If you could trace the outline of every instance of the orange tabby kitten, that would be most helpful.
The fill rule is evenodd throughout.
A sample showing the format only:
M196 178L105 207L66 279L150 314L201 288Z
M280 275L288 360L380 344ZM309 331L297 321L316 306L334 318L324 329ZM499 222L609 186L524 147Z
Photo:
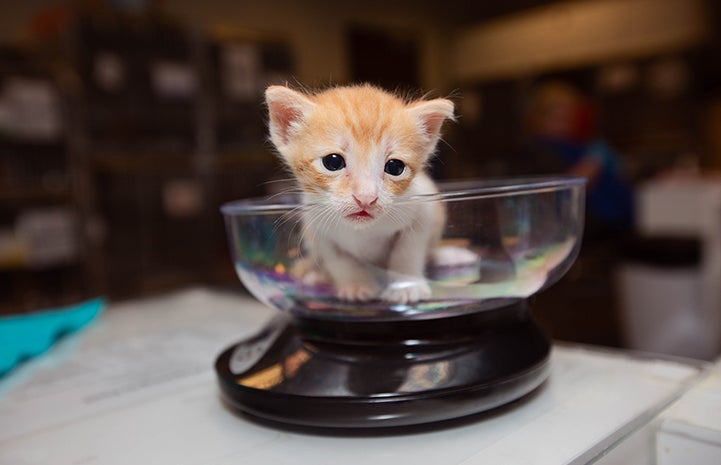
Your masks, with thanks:
M402 203L402 197L438 192L426 171L426 165L439 139L441 126L446 119L453 119L454 103L444 99L408 101L369 85L334 88L314 94L306 94L281 86L271 86L266 91L271 141L294 174L303 193L304 244L333 283L340 299L363 301L378 298L389 302L406 303L430 297L431 291L423 273L431 252L440 238L444 224L444 210L440 204L429 202Z

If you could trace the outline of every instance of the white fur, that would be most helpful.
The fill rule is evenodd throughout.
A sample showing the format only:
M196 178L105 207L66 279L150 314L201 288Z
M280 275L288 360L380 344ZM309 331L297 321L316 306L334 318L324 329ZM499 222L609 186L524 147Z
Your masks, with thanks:
M336 286L338 297L343 299L362 301L378 298L388 301L402 304L428 298L432 292L423 274L429 256L440 236L443 223L441 204L428 202L390 204L385 212L367 224L359 224L339 216L337 221L322 222L312 208L304 213L305 237L312 258L317 260ZM421 173L412 181L408 195L437 193L435 185L426 174ZM308 203L317 201L317 195L309 194Z

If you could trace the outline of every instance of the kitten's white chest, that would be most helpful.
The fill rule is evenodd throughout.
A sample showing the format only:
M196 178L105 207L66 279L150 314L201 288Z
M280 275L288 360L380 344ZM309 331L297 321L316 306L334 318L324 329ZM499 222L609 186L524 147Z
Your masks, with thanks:
M360 262L370 263L378 266L385 267L395 239L399 232L387 231L373 231L349 229L344 231L332 238L328 238L338 247L340 253L346 253L352 256Z
M362 263L366 263L385 268L399 238L413 230L430 229L433 222L419 220L425 216L429 216L432 211L424 211L424 207L410 205L378 219L375 223L364 228L355 227L349 224L340 223L331 228L324 230L319 238L320 242L335 246L339 253L349 255ZM419 243L416 250L418 254L423 255L427 252L427 244Z

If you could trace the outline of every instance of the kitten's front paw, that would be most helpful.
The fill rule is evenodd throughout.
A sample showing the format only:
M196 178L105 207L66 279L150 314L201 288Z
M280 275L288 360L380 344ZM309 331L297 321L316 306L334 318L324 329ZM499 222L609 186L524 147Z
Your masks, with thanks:
M412 303L421 300L428 299L431 295L431 290L428 283L424 278L412 281L404 281L391 283L381 295L381 299L387 302L402 304Z
M300 258L292 266L290 270L292 277L300 282L304 285L313 287L329 285L331 282L330 278L325 271L318 265L317 261L306 258Z
M368 301L377 297L381 289L374 283L354 283L340 286L337 287L337 297L343 300L354 301Z

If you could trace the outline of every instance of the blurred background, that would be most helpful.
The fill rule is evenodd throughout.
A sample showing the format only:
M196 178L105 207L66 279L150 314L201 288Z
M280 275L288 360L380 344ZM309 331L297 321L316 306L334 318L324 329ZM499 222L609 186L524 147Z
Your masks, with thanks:
M267 85L287 82L312 87L368 81L388 88L454 98L460 121L447 127L433 169L438 179L574 172L589 178L587 231L580 258L563 281L537 298L535 313L553 337L570 341L653 350L708 358L721 350L721 179L715 174L721 167L721 4L704 0L447 1L417 0L342 2L328 0L170 1L151 0L73 1L29 0L4 4L0 18L0 314L19 313L74 302L99 294L122 300L198 284L240 289L229 259L219 205L232 199L267 194L274 185L266 181L285 177L266 140L262 92Z

